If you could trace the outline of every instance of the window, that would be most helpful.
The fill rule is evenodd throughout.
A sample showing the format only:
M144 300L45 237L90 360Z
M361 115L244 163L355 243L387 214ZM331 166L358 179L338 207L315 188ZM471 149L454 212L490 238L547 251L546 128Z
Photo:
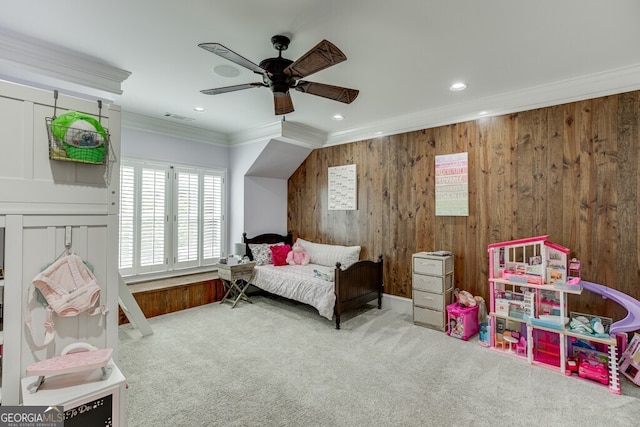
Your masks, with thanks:
M213 264L221 257L225 246L224 231L225 176L224 171L129 160L122 160L120 186L120 210L119 269L124 276L201 267Z

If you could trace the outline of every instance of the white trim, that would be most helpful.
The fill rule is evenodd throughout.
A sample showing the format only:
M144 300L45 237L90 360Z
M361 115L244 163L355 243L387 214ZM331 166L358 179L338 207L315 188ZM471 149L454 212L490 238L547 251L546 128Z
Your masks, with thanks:
M382 302L382 307L397 313L404 315L413 316L413 303L412 299L407 298L393 295L385 293L383 293Z
M135 129L163 135L169 135L198 142L203 142L216 145L229 146L230 142L229 137L225 134L218 132L176 122L172 122L167 119L156 118L130 112L122 111L122 126L126 128Z
M130 76L130 72L110 65L101 60L24 35L0 28L0 75L15 81L37 87L48 89L58 89L83 98L97 98L113 101L116 95L122 95L121 83Z
M506 114L556 105L636 90L640 89L640 64L632 66L574 78L487 97L472 102L455 104L391 118L358 128L329 134L325 146L329 146L407 132L479 119L482 110L491 112L486 117Z

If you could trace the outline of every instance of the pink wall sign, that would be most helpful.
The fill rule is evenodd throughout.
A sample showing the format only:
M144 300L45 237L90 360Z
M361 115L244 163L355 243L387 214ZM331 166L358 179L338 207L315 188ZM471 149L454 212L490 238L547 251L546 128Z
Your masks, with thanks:
M435 198L436 216L469 216L468 189L468 152L435 156Z

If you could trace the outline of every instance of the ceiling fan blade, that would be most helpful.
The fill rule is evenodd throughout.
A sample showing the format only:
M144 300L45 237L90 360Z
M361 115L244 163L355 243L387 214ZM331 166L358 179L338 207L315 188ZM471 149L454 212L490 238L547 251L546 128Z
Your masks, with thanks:
M226 59L250 70L256 73L263 74L267 71L260 67L258 65L236 53L222 45L218 43L202 43L198 45L198 46L213 53Z
M295 79L303 78L316 72L337 64L346 60L346 55L332 43L326 40L324 40L287 67L283 72Z
M201 93L208 95L216 95L235 91L252 88L257 87L262 87L266 86L262 83L256 83L252 83L223 87L211 89L201 90Z
M294 111L292 100L289 92L287 92L281 96L274 96L274 100L275 114L277 115L281 115L290 113Z
M355 100L359 93L359 90L336 86L306 81L298 81L297 85L294 88L299 91L322 97L344 103L349 104Z

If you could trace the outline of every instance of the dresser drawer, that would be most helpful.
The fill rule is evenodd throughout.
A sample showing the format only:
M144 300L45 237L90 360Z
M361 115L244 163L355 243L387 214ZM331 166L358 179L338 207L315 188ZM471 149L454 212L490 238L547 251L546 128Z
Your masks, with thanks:
M441 294L426 292L414 289L413 292L413 301L414 305L418 306L442 311L446 305L444 302L445 295Z
M453 274L448 274L445 276L433 276L418 274L413 273L412 284L413 288L426 291L438 293L442 293L449 289L453 288Z
M431 309L414 306L413 309L414 319L414 323L418 323L426 325L435 327L439 329L444 330L446 312L442 311L432 310Z
M434 275L444 275L453 272L453 256L441 256L427 255L423 253L413 254L413 272L418 273Z

